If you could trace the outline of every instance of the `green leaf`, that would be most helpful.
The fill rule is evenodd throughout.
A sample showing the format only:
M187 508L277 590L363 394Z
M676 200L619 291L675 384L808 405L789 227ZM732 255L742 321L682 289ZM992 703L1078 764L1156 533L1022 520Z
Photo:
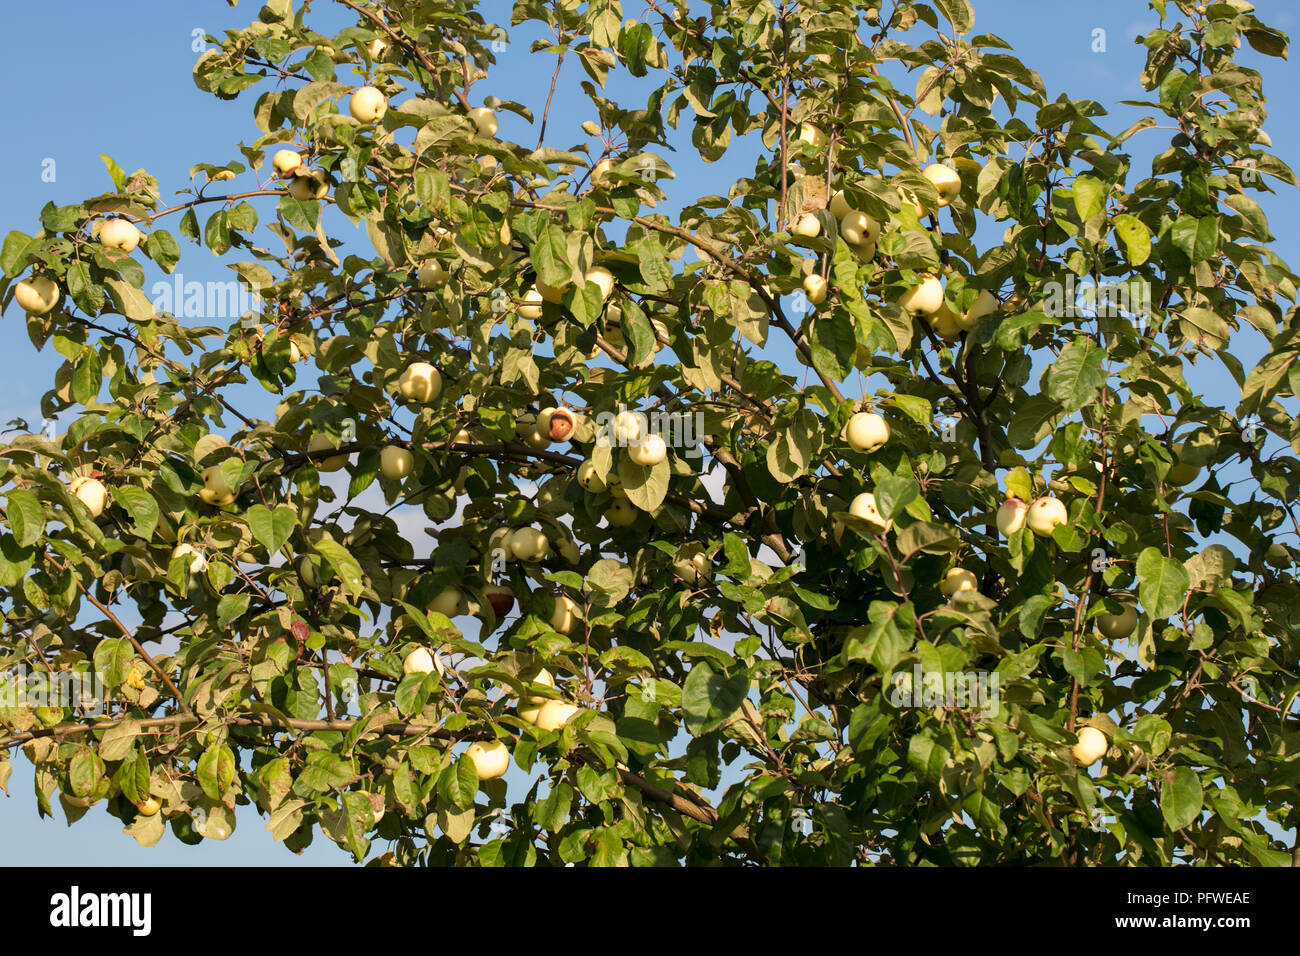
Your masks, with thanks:
M152 494L143 488L128 485L111 487L112 495L130 516L133 522L133 532L141 538L148 539L152 537L160 516L159 507Z
M1173 558L1165 557L1156 547L1147 547L1139 556L1136 563L1136 569L1140 584L1139 598L1149 617L1154 620L1171 616L1181 608L1190 586L1190 575L1184 563Z
M1073 199L1075 207L1081 220L1086 222L1104 209L1109 189L1108 184L1092 176L1085 174L1076 178L1073 188Z
M6 517L19 545L25 547L36 543L43 536L46 522L44 509L39 499L31 492L17 488L6 495Z
M93 661L96 669L108 686L118 686L125 682L129 675L134 653L132 645L125 638L103 638L97 645L93 654Z
M1113 223L1115 232L1123 244L1127 259L1132 266L1140 266L1148 260L1152 247L1150 231L1143 222L1134 216L1127 214L1122 214L1114 218Z
M362 593L364 586L360 565L354 557L341 545L331 539L326 538L313 543L313 548L326 559L352 596L357 597Z
M1180 830L1195 822L1201 815L1204 797L1202 785L1196 773L1187 767L1178 766L1174 771L1171 779L1166 779L1161 788L1161 810L1166 823L1171 830Z
M563 230L558 224L548 223L541 230L530 251L531 259L539 280L549 286L563 286L571 278L571 268L567 258L567 241Z
M196 768L198 781L205 794L214 801L220 801L235 780L236 764L235 756L229 747L224 744L216 744L207 748L198 761Z
M1058 403L1068 412L1076 411L1093 399L1108 377L1102 365L1106 353L1093 339L1080 334L1063 349L1044 375L1044 391L1051 400Z
M749 689L750 681L747 673L738 670L729 677L716 671L708 661L700 661L693 666L683 688L682 705L686 729L694 736L704 735L723 725L739 708Z
M297 510L290 505L282 504L277 506L274 512L258 503L249 509L247 518L250 530L256 539L261 544L273 555L278 552L291 535L297 523Z
M635 463L625 454L619 461L619 476L628 499L634 505L645 512L654 513L662 504L668 491L671 469L667 459L652 466L642 466Z

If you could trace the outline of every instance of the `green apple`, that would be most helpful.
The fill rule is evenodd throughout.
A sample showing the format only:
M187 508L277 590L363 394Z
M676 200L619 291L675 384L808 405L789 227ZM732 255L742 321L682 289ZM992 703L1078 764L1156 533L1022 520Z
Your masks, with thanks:
M536 725L540 730L551 731L560 729L579 712L580 708L567 702L559 700L548 700L540 709L536 718Z
M554 630L567 636L572 634L583 619L583 612L581 606L567 595L558 595L555 600L553 609L549 619L550 625Z
M1104 637L1111 640L1117 640L1126 638L1132 634L1136 628L1138 621L1138 616L1135 606L1125 604L1121 614L1102 614L1097 616L1095 620L1097 628Z
M835 192L831 198L828 207L831 214L837 221L841 221L852 209L842 190Z
M982 318L996 311L1000 306L1000 301L990 292L986 290L981 290L975 301L967 311L958 320L959 327L964 331L972 331Z
M27 312L36 315L43 315L51 311L57 304L60 298L60 293L56 284L46 276L35 276L30 279L21 281L15 286L14 301Z
M353 118L364 124L374 123L382 119L386 112L387 106L387 100L383 93L374 86L363 86L355 91L351 96L349 102L349 110Z
M803 289L806 297L812 305L821 305L827 297L828 287L827 280L819 274L811 273L803 279Z
M880 226L868 217L865 213L855 210L850 210L840 219L839 233L846 243L853 247L876 242L880 232Z
M626 527L635 523L638 515L637 509L625 498L615 498L610 504L605 516L612 527Z
M205 486L199 492L199 497L204 503L217 507L224 507L235 501L236 493L227 483L219 465L212 465L202 469L201 476Z
M951 341L959 338L962 329L959 316L951 310L945 301L941 304L939 309L927 317L927 321L938 336L945 340Z
M857 495L850 504L850 514L866 522L875 533L882 534L892 529L892 519L886 521L880 513L873 494L869 492L864 492Z
M435 259L429 259L420 264L417 270L417 282L420 288L429 289L438 287L445 283L448 277L448 272L441 262Z
M438 398L442 389L442 380L439 371L428 362L414 362L405 369L399 378L398 391L407 400L422 404L429 404Z
M429 610L443 615L450 618L463 615L468 612L468 602L462 591L455 587L446 587L438 593L430 603Z
M323 172L319 170L304 171L300 168L289 182L287 190L291 198L300 201L319 200L325 198L329 190L329 184Z
M824 148L828 145L829 141L827 134L817 126L811 123L806 122L801 124L797 139L807 143L819 149Z
M477 129L480 136L491 137L495 136L499 127L498 121L494 111L486 107L471 108L467 115Z
M416 647L407 653L403 661L403 673L407 675L414 674L428 674L436 671L441 676L444 672L444 668L439 658L424 647Z
M532 527L524 527L516 530L510 535L508 549L518 561L535 562L546 558L550 553L550 542L540 529Z

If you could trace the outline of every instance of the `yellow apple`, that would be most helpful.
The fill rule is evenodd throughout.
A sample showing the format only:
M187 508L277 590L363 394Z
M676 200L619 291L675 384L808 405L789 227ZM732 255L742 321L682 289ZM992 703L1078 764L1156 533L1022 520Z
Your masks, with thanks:
M638 513L637 509L625 498L615 498L610 504L606 513L606 517L610 525L616 527L626 527L635 523Z
M594 494L598 494L606 490L607 484L596 471L593 461L587 459L580 464L576 472L576 478L580 485L587 491Z
M201 473L204 486L199 492L200 499L206 503L218 507L224 507L232 503L236 498L235 490L229 487L219 465L213 465L203 469Z
M515 530L509 537L508 549L515 558L522 561L531 562L540 561L549 555L550 551L549 541L541 530L533 527L524 527Z
M495 740L486 742L476 742L470 745L466 752L474 764L478 779L482 781L499 778L507 772L511 753L503 742Z
M898 300L898 305L905 310L914 314L933 315L944 305L944 289L938 278L932 275L925 275L918 283L910 287Z
M818 236L821 231L821 222L815 214L809 213L803 215L795 221L790 230L792 234L810 238Z
M814 124L805 122L801 124L797 139L807 143L819 149L827 146L829 141L826 133Z
M922 174L936 189L939 195L939 204L941 208L947 206L959 195L961 187L961 179L957 171L943 164L936 163L928 166L923 170Z
M1044 537L1051 536L1053 529L1059 525L1066 523L1068 519L1068 513L1064 503L1055 497L1046 496L1035 499L1029 507L1025 522L1027 527L1037 535Z
M109 219L101 225L99 232L99 240L104 247L117 249L126 253L130 253L136 249L141 239L141 234L135 225L123 219Z
M387 478L395 480L400 480L410 475L413 469L414 457L410 451L400 446L388 445L381 451L380 464L381 473Z
M1007 498L999 508L996 514L996 524L1000 533L1007 538L1014 532L1024 528L1030 508L1029 504L1017 498Z
M85 476L78 476L69 483L69 491L89 510L93 517L98 518L104 511L107 501L107 491L104 485L97 479Z
M880 229L879 225L871 220L866 214L856 210L851 210L840 219L839 233L846 243L852 246L856 246L875 242L879 235Z
M594 267L586 272L584 278L586 282L595 284L599 288L602 302L608 299L614 288L614 277L608 270L602 267Z
M322 200L328 193L329 185L323 172L319 170L300 171L290 180L287 191L292 198L299 201Z
M541 319L544 299L537 287L533 285L524 296L523 304L517 306L516 311L521 318L532 320Z
M467 115L476 128L479 134L485 137L491 137L495 135L499 127L498 121L493 110L486 107L471 108Z
M135 805L141 816L147 817L151 817L158 814L161 808L161 803L155 798L150 796Z
M591 171L590 180L593 186L603 186L606 182L607 174L614 165L613 161L609 157L605 157L598 160L593 166ZM597 127L597 132L589 135L598 135L599 130Z
M274 155L272 161L273 169L277 176L284 178L293 174L303 163L299 152L287 149L280 149Z
M828 207L831 214L837 221L842 220L852 209L842 190L834 193L831 198Z
M550 618L550 625L554 630L567 636L572 634L583 618L583 614L581 606L567 595L560 595L555 600L554 605Z
M649 434L640 440L629 445L628 452L630 459L637 465L649 467L656 465L666 460L667 454L666 443L660 434Z
M827 279L816 273L811 273L803 279L803 287L805 295L812 305L821 305L827 297L828 286Z
M399 378L398 391L406 400L427 405L437 399L442 389L442 380L439 371L428 362L414 362L405 369Z
M318 472L332 472L340 470L348 464L348 455L341 454L326 457L312 459ZM329 435L322 433L313 436L308 447L308 452L312 453L336 449L338 446Z
M996 296L986 290L981 290L975 301L962 317L958 318L958 325L964 331L970 331L974 329L980 320L985 316L993 313L999 308L1000 303Z
M56 284L46 276L35 276L30 279L21 281L15 286L14 301L26 312L37 315L43 315L51 311L57 304L60 298L60 293Z
M892 520L887 520L880 514L873 494L869 492L864 492L857 495L850 504L850 514L865 521L874 533L883 534L892 528Z
M579 712L580 708L575 705L559 700L549 700L539 709L535 723L538 728L545 731L557 730L562 727Z
M946 597L951 598L960 591L976 591L978 587L978 580L972 572L966 569L958 567L950 569L946 574L940 585L941 593Z
M890 429L885 419L876 413L859 412L851 416L845 428L844 436L854 451L861 453L871 453L884 446L890 438Z
M181 543L174 548L171 556L172 560L188 557L190 558L186 569L193 574L203 573L208 567L208 562L205 555L199 550L189 543Z
M463 615L468 612L468 602L462 591L455 587L446 587L437 594L430 604L429 611L439 613L449 618Z
M352 116L360 122L366 124L374 123L383 118L387 108L387 100L383 93L373 86L365 86L356 90L351 96L349 102L349 110Z
M1089 725L1082 728L1077 733L1078 741L1072 748L1071 753L1076 764L1081 767L1087 767L1101 759L1109 749L1109 743L1106 736L1101 730Z
M428 674L436 671L440 676L444 674L444 668L438 656L430 652L426 647L416 647L407 653L403 661L403 673L407 675L414 674Z

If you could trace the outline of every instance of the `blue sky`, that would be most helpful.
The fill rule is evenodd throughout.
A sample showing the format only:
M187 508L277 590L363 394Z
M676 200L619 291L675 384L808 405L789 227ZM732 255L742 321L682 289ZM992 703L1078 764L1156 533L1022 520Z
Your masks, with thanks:
M232 10L223 0L65 0L57 4L7 4L7 50L0 60L0 88L7 89L11 118L0 160L0 236L15 229L31 234L44 203L68 204L111 189L99 154L110 154L128 173L143 166L161 181L164 200L187 185L190 166L240 159L236 144L258 138L250 116L256 90L233 102L219 101L193 87L194 36L247 25L259 5L247 2ZM1021 60L1041 74L1050 93L1097 100L1112 110L1100 123L1112 132L1125 128L1145 111L1115 105L1119 100L1147 98L1136 81L1144 57L1132 38L1156 19L1133 0L1068 3L1057 0L977 0L976 32L994 32L1012 44ZM37 822L26 761L20 758L10 785L12 797L0 800L0 858L12 863L217 865L234 864L344 864L347 856L322 837L300 858L273 843L255 814L245 810L232 840L189 848L167 837L156 849L142 850L99 808L70 830L60 819ZM0 379L8 383L0 399L0 423L19 417L38 425L40 396L49 389L60 358L51 350L34 354L16 307L0 319ZM525 102L539 114L554 58L526 53L530 35L516 34L490 79L475 86L475 103L488 93ZM1294 69L1288 64L1247 53L1246 61L1264 74L1270 114L1266 126L1276 154L1293 165L1300 156ZM667 185L672 210L699 194L724 193L730 180L751 171L752 147L712 167L700 161L683 135L679 153L668 155L678 178ZM547 145L570 147L582 138L577 126L593 112L567 93L586 75L571 58L561 74ZM1297 195L1286 191L1262 200L1283 259L1295 259ZM190 280L229 278L210 253L186 244L180 269ZM1296 24L1295 6L1283 0L1259 0L1259 17L1290 33ZM1147 132L1130 141L1136 178L1144 174L1148 151L1165 146L1167 133ZM317 30L327 33L350 22L325 0L316 0ZM532 144L537 134L515 117L503 116L500 136ZM485 3L485 15L508 24L509 4ZM361 255L370 255L365 236L340 219L339 236L358 235ZM1096 29L1106 30L1106 53L1092 52ZM1236 395L1210 393L1216 402L1235 407ZM627 2L624 15L639 15L641 4ZM624 102L639 107L645 98L635 95ZM1241 356L1249 368L1256 350Z

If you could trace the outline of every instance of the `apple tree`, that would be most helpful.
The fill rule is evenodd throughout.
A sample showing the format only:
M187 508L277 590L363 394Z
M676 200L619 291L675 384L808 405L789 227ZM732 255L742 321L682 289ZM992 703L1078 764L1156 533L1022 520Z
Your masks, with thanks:
M402 865L1170 864L1287 864L1300 768L1296 710L1300 337L1295 276L1275 252L1260 198L1296 176L1269 149L1258 57L1285 57L1288 40L1243 2L1153 2L1137 124L1108 131L1101 103L1054 94L962 0L869 3L715 0L704 17L680 0L648 0L641 20L617 0L518 0L506 25L491 23L471 0L271 0L248 26L209 39L192 79L215 98L251 108L255 137L232 157L197 163L184 196L164 200L163 170L127 172L106 157L112 192L44 210L0 249L9 335L24 313L30 342L64 358L42 408L59 430L10 432L3 453L0 758L31 761L38 814L110 812L137 841L225 839L245 804L290 851L324 836L361 861ZM213 321L181 286L166 308L150 290L178 272L187 246L203 246L260 298ZM692 199L672 168L698 155L738 174ZM527 79L526 102L491 97Z

